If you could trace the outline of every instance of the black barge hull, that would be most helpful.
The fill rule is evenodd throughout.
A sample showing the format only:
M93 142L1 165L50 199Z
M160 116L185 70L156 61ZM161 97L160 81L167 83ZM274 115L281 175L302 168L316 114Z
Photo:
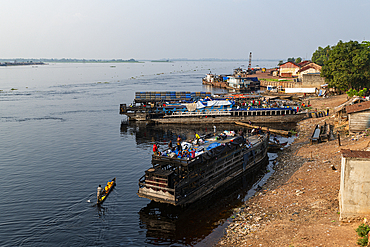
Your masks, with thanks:
M242 137L236 137L232 141L226 142L224 144L190 160L186 160L176 159L153 155L152 160L153 167L147 170L144 176L140 178L138 196L158 202L171 204L176 206L190 204L207 196L218 189L228 184L242 175L249 173L257 169L267 161L268 134L262 136L253 136L248 138L253 147L248 146Z
M263 109L256 111L237 110L229 111L218 111L196 112L178 112L171 114L167 114L160 110L153 112L152 108L140 107L128 107L124 104L120 104L120 114L127 116L129 121L147 121L162 124L194 124L209 123L228 124L236 122L250 121L254 123L296 123L307 117L307 113L296 113L292 110L272 109Z

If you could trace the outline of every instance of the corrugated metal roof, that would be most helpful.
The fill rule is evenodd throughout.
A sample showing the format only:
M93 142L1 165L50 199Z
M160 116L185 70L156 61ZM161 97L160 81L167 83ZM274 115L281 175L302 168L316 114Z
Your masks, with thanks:
M370 151L361 151L346 149L342 149L341 152L343 157L354 158L361 158L370 159Z
M294 62L285 62L285 63L280 65L279 67L282 68L296 68L296 67L300 68L300 65Z
M347 106L346 107L347 114L348 114L361 111L368 110L370 109L370 101L367 101L363 102Z
M301 72L309 69L312 68L316 70L321 72L322 66L316 64L311 62L311 63L305 65L301 67L298 71L299 72Z
M305 60L299 63L297 64L302 67L310 63L313 63L309 60Z
M336 107L334 107L334 111L337 112L341 110L348 105L352 104L359 101L364 101L364 99L362 98L357 97L359 96L353 96L352 98L347 101Z

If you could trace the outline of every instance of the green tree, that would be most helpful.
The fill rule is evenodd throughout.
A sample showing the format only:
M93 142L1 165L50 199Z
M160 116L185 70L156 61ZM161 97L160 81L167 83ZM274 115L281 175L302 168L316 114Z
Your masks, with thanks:
M279 67L281 65L284 64L283 60L280 60L278 64Z
M295 62L295 58L293 56L292 58L288 58L287 61L288 62Z
M303 60L301 59L303 58L299 57L295 59L295 63L297 63L297 64L301 62Z
M324 61L324 65L322 68L321 74L329 84L329 87L334 87L340 90L345 91L352 88L359 89L369 85L370 81L370 47L368 43L359 43L356 41L343 42L339 40L338 44L330 48L328 52L328 60Z
M321 66L323 66L325 61L327 61L329 57L329 52L331 49L329 45L328 46L324 48L320 47L314 52L312 56L311 61Z

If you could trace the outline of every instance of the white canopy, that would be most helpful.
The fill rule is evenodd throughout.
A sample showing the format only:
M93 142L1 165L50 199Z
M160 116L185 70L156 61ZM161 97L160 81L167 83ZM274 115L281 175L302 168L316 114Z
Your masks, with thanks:
M202 109L202 108L216 106L216 107L223 106L232 105L232 103L230 101L226 100L214 100L210 101L197 101L196 103L186 104L181 104L184 105L188 108L189 111L194 111L195 109L193 109L194 105L196 105L196 109Z

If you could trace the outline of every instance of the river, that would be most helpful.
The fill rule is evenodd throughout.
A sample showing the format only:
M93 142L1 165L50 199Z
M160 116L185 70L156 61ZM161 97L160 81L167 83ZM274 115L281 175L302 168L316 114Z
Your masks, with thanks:
M138 180L150 165L151 150L154 140L162 145L179 134L186 136L190 133L213 130L213 126L148 126L139 123L127 124L122 122L126 117L119 115L119 103L132 103L135 91L205 91L220 92L202 86L201 79L207 72L231 74L233 69L247 62L198 62L186 61L162 63L103 63L97 64L59 63L35 66L0 67L0 183L2 190L0 201L0 246L7 246L172 246L207 246L218 240L234 208L242 204L246 197L252 194L247 190L261 181L261 174L247 177L240 181L237 190L223 192L218 200L199 203L186 208L177 208L151 202L137 196ZM117 177L117 185L101 207L94 206L97 185L105 183L113 177ZM220 130L224 128L239 128L234 126L216 126ZM261 61L261 66L275 66L277 62L264 65Z

